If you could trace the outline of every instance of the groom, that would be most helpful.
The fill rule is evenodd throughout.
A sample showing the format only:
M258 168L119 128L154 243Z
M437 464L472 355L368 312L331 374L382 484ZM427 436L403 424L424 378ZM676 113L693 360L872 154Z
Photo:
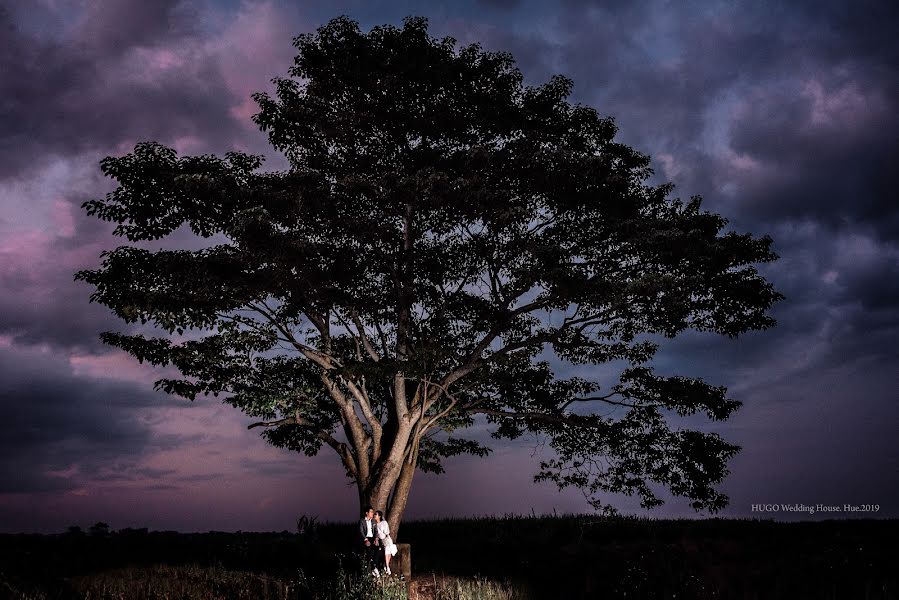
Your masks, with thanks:
M365 511L359 525L359 531L363 545L364 557L374 565L374 575L380 575L379 569L384 561L384 551L378 540L374 518L374 509L369 505Z

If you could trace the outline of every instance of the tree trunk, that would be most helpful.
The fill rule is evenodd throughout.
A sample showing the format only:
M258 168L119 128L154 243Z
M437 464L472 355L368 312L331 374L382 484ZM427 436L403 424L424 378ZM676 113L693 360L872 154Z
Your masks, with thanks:
M369 506L376 511L380 510L387 514L386 509L388 500L389 490L382 482L377 490L367 489L360 489L360 514L364 514L364 512Z
M413 477L416 469L417 457L417 441L413 450L398 469L386 468L372 475L379 478L365 482L357 482L360 502L360 515L369 505L375 510L381 510L390 527L392 539L396 542L401 522L407 503Z
M417 456L417 443L416 449L404 463L398 479L394 488L393 495L390 500L386 517L390 526L394 543L397 540L402 519L407 503L412 481L416 470Z

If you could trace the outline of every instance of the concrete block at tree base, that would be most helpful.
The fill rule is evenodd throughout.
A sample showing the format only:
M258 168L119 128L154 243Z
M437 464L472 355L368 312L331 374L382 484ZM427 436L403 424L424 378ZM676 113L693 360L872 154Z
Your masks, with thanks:
M396 544L398 550L396 555L391 560L391 572L397 575L402 574L405 578L407 582L411 582L411 546L407 543Z

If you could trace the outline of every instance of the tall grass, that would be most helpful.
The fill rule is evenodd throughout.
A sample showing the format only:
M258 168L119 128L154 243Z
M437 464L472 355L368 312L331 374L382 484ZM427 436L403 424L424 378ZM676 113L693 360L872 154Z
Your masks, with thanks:
M432 574L433 585L425 577L412 586L410 600L532 600L532 593L524 587L510 582L495 581L479 576L472 578L437 576Z
M376 578L359 564L353 564L351 569L345 569L341 559L334 577L317 579L306 576L301 570L298 580L297 590L302 598L313 598L317 600L408 600L406 584L397 578L385 576ZM357 563L357 559L351 559L353 563Z
M297 597L289 581L250 572L229 570L219 566L181 565L175 566L162 564L145 567L128 567L75 577L69 580L71 594L73 598L97 600L109 600L125 598L140 600L204 599L215 600L233 599L238 600L287 600Z
M57 600L63 598L73 600L246 600L254 599L265 600L531 600L532 596L523 588L508 582L492 581L482 577L466 578L433 575L410 586L394 577L373 578L371 574L345 570L342 565L331 578L312 578L299 569L296 576L288 579L262 576L255 573L228 570L221 567L192 565L182 566L156 565L148 567L116 569L70 579L68 588L51 593L45 591L20 589L0 573L0 598L12 598L18 600Z
M45 591L36 586L34 583L24 582L10 576L3 572L0 572L0 598L11 598L17 600L47 600L48 597Z

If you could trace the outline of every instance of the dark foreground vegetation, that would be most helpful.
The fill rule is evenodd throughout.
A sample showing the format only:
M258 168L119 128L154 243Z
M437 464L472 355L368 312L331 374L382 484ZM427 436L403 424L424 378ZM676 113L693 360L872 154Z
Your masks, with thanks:
M100 524L85 531L74 529L57 535L0 535L0 598L323 598L499 599L524 598L736 598L899 599L899 520L854 520L790 523L744 520L654 520L582 516L512 517L408 522L403 525L402 541L412 544L413 579L408 586L395 579L377 582L361 575L351 548L355 525L304 521L301 533L216 532L188 534L130 529L112 531Z

